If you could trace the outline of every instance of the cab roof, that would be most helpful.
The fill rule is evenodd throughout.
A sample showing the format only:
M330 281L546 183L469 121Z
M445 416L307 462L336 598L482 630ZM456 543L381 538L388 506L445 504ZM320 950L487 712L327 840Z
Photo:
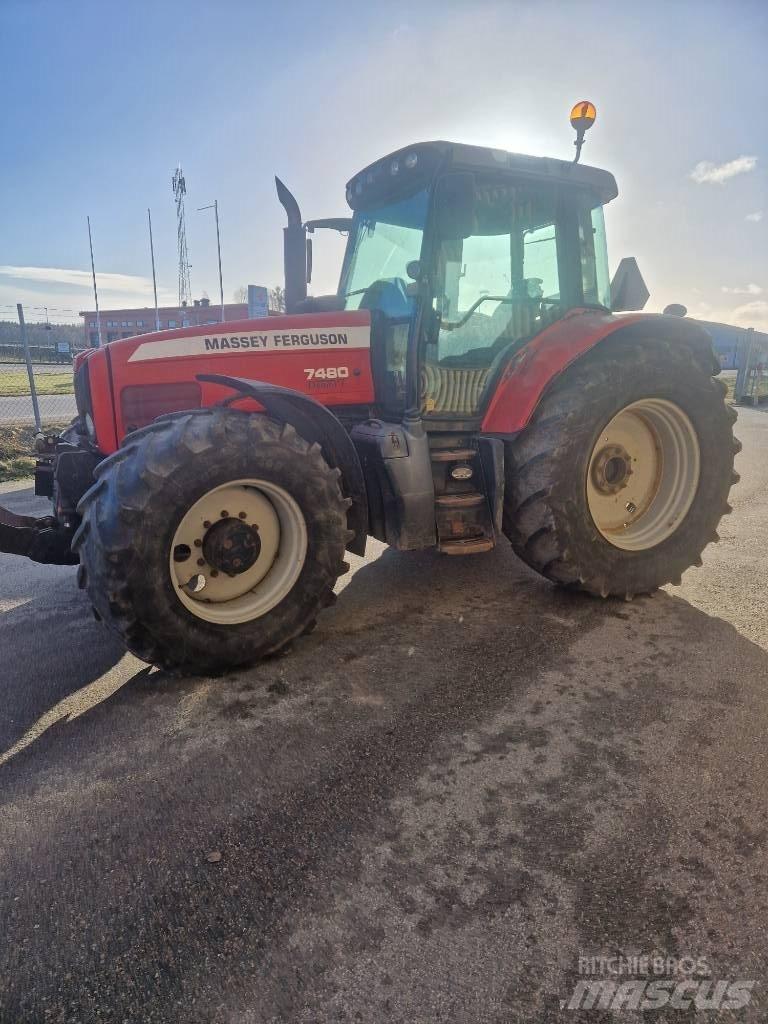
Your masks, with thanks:
M490 172L495 171L525 180L549 181L555 184L591 189L602 203L608 203L619 194L614 176L606 170L559 159L518 154L498 149L439 140L412 144L397 150L367 166L347 182L347 200L352 209L368 206L371 201L380 200L387 194L412 192L424 186L439 172L448 170Z

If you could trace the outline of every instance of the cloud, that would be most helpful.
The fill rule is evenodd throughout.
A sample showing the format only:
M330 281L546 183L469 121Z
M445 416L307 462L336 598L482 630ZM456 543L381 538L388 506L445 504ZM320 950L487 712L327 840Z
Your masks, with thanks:
M690 174L690 179L699 184L723 184L728 180L738 175L754 170L757 164L757 157L751 156L740 156L719 166L709 161L701 161L693 169Z
M732 322L749 327L764 328L768 328L768 301L762 300L759 300L747 303L733 310L731 314Z
M32 267L0 265L0 275L17 280L39 284L52 285L62 285L90 290L92 286L91 272L87 270L68 269L48 267ZM97 272L97 286L105 291L132 294L141 293L152 294L152 279L136 275Z
M724 293L736 295L759 295L763 293L764 289L758 285L753 283L743 286L732 287L724 286L720 289Z
M759 223L763 218L763 211L756 211L746 215L744 219L748 222Z
M53 308L57 317L77 321L78 310L93 308L92 278L90 270L48 267L0 265L0 319L7 318L6 314L15 316L15 303L22 303L30 317L47 306ZM153 304L152 279L139 275L96 272L100 304L101 309L150 308ZM161 304L175 304L177 294L159 285L157 298Z

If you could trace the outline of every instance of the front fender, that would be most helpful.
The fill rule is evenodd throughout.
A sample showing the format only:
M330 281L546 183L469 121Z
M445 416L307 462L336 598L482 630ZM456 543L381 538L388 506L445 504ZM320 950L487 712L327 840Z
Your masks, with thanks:
M364 478L358 455L353 443L344 427L330 410L310 397L294 390L263 382L217 374L199 374L196 380L222 385L258 402L271 418L283 423L290 423L306 441L319 443L326 461L331 467L340 469L346 496L353 500L347 514L349 527L354 533L354 537L346 546L353 554L364 555L368 530L368 504Z
M499 379L482 421L482 432L499 435L515 434L526 426L547 389L572 364L600 343L641 338L650 334L683 342L694 347L703 361L712 366L712 374L719 372L719 365L714 357L711 337L701 325L694 321L661 314L643 314L617 315L595 309L575 309L544 330L511 356Z

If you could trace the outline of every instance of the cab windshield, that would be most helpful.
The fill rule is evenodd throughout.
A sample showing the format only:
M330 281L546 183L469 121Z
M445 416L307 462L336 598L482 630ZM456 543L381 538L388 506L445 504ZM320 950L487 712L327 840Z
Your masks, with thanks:
M405 199L389 203L380 207L355 213L340 283L339 295L344 301L344 309L376 309L393 319L409 317L413 311L414 299L409 293L409 286L412 282L407 272L408 263L420 259L423 233L428 207L428 194L425 189Z

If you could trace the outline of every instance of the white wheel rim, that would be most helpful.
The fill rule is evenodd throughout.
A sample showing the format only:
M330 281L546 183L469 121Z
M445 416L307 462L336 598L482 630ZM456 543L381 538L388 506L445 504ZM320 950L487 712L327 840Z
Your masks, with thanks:
M688 513L696 494L700 472L700 447L696 432L687 414L676 404L668 400L648 398L630 404L613 417L602 431L590 457L586 485L589 510L596 527L603 537L616 547L630 551L646 550L657 546L673 534Z
M260 618L286 597L296 583L305 562L307 547L307 528L302 512L294 498L284 489L269 481L254 479L241 479L213 488L194 503L183 516L173 536L169 556L169 569L172 583L181 603L195 616L205 621L222 625L236 625ZM257 533L259 548L253 564L230 575L211 563L207 555L211 527L225 521L229 524L243 524Z

